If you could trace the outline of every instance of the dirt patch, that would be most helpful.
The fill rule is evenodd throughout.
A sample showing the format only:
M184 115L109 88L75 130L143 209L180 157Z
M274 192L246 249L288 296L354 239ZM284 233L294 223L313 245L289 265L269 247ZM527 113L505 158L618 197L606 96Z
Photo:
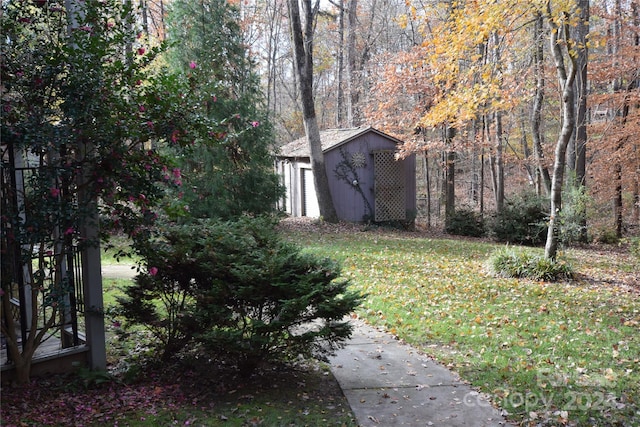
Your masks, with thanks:
M278 228L283 231L320 234L343 234L369 232L390 235L400 235L407 238L415 237L434 238L465 238L460 236L451 236L436 228L428 228L418 225L412 230L405 229L400 227L363 223L350 223L346 222L330 223L313 218L303 217L286 217L280 221Z

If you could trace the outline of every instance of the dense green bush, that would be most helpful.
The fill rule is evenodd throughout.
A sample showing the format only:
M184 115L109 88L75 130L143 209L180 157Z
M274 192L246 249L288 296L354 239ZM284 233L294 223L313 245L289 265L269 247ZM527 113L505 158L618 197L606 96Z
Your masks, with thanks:
M543 255L511 248L503 248L493 253L488 262L488 268L491 273L499 277L516 278L527 278L540 281L557 281L571 279L573 275L573 270L571 265L561 260L554 261L546 258Z
M586 222L587 216L587 210L592 201L584 186L567 185L563 187L562 204L562 209L559 215L560 232L559 237L561 243L568 246L577 243L586 243L588 238Z
M171 225L164 228L162 241L151 242L140 252L146 263L146 271L141 272L120 302L127 322L144 326L154 333L165 361L196 344L216 359L232 363L245 372L250 372L262 361L290 359L299 355L321 357L330 353L351 335L351 326L343 318L355 309L361 301L361 295L348 289L348 281L340 278L340 266L333 261L302 253L299 248L279 238L274 228L275 222L271 219L243 218L234 222L202 220L184 225Z
M617 244L621 241L617 234L615 229L606 227L602 228L596 230L595 235L596 235L595 239L598 243L607 244Z
M492 237L499 241L513 243L529 245L538 245L545 241L547 229L548 204L547 200L536 195L535 193L528 192L516 196L507 201L504 206L502 211L495 214L490 220L488 226L488 234Z
M457 235L477 237L480 237L484 235L485 231L484 221L482 215L471 209L458 209L448 217L446 222L445 231L450 234Z

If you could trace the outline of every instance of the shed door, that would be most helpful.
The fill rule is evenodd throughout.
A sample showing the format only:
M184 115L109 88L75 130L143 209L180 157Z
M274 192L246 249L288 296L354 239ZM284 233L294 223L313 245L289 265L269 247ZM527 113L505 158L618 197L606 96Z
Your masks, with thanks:
M374 157L374 168L375 182L374 186L375 206L375 221L406 220L405 187L405 180L400 161L395 160L394 151L379 151L373 153Z
M313 174L311 169L304 168L301 169L302 189L302 216L312 217L316 218L320 216L319 208L317 198L314 181Z

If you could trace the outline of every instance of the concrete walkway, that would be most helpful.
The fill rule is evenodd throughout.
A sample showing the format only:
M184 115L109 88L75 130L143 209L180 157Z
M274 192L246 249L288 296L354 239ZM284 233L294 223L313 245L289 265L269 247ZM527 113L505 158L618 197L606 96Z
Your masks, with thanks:
M137 273L134 265L124 264L109 264L105 265L102 265L101 268L102 277L109 279L129 279L134 277Z
M432 426L454 427L461 426L503 426L510 425L490 403L447 369L408 345L401 343L390 335L372 328L360 320L353 320L354 332L346 347L338 351L335 357L330 359L332 372L339 383L356 417L360 427L378 426L409 426L413 427Z

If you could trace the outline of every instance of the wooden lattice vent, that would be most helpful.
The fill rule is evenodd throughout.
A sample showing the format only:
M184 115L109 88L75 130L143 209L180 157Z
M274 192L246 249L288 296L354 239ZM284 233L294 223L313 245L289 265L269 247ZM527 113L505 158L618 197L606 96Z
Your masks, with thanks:
M375 221L379 222L401 220L406 220L405 185L405 179L401 162L396 160L394 151L377 151L373 153L374 159L375 185Z

